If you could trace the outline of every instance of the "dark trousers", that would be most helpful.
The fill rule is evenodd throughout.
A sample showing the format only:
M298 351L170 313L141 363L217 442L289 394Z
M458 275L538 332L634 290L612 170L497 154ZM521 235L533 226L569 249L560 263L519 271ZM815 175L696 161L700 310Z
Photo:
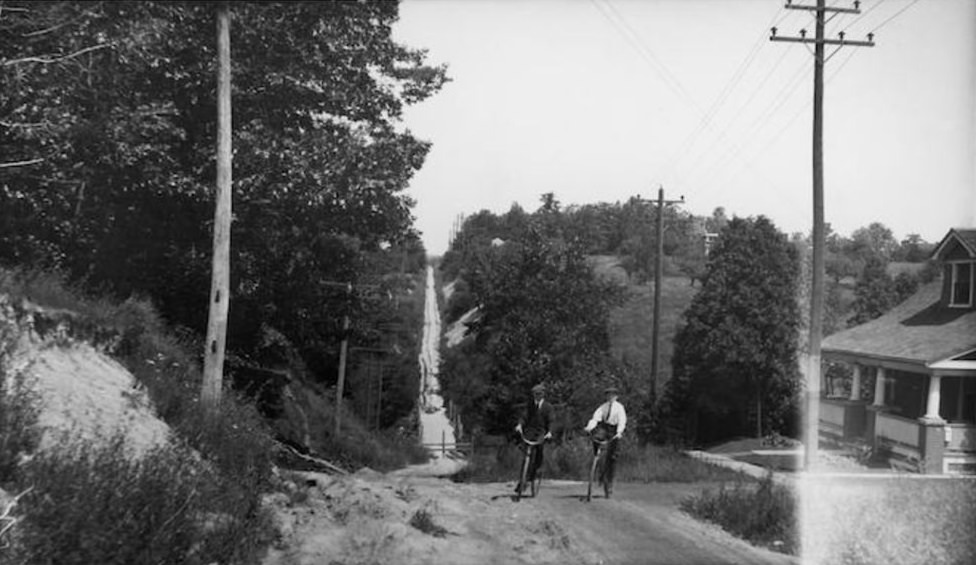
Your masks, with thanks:
M542 465L544 457L544 443L535 446L532 460L529 466L528 479L531 481L535 479L538 470ZM526 450L530 447L526 446Z
M607 451L603 470L601 474L601 481L605 481L608 485L612 485L614 480L617 454L618 439L611 439L606 447ZM612 426L601 422L599 426L603 428L603 437L612 438L616 435L616 426ZM596 443L593 443L593 454L597 454L599 447Z

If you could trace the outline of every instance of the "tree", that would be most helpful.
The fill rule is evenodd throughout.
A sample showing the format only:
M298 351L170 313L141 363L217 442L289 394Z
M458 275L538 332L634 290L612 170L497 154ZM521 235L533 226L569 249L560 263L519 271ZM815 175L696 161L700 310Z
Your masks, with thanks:
M890 261L899 246L890 229L880 222L874 222L865 227L857 229L852 233L850 245L850 252L856 257L866 262L871 257L879 257L885 261Z
M887 262L877 256L872 256L867 261L861 275L856 282L854 290L855 298L853 306L854 313L849 322L849 327L861 324L881 316L897 303L898 297L894 282L886 271Z
M768 219L761 216L755 219L732 218L710 256L701 289L684 315L684 323L676 335L672 378L666 390L666 409L672 418L687 418L697 441L717 440L746 431L748 420L754 420L754 434L787 429L800 385L797 364L797 332L800 318L795 297L799 264L796 249Z
M51 266L65 271L73 281L123 296L137 294L151 297L167 319L200 335L205 331L213 208L214 156L217 129L214 80L213 4L196 2L6 2L0 15L0 121L0 153L31 165L0 168L0 261ZM403 193L411 176L422 164L430 145L414 137L399 124L403 109L434 94L446 80L445 68L427 65L425 52L394 43L390 30L399 10L395 2L233 2L236 21L234 44L234 207L229 347L245 354L256 349L269 326L300 348L316 374L332 374L330 361L346 308L363 308L324 288L325 281L355 282L374 275L364 270L368 255L384 247L397 248L415 237L410 211L414 201Z
M446 355L442 383L449 397L460 407L468 427L480 427L491 433L504 433L511 429L513 410L532 385L545 381L550 387L550 399L568 404L569 412L579 417L591 401L599 384L594 378L610 366L608 323L610 308L622 298L620 290L611 283L597 279L585 259L582 244L564 240L558 208L552 199L544 199L542 208L533 215L526 231L517 239L507 241L503 246L489 248L477 268L463 269L479 309L479 316L466 330L475 338L462 345L462 353Z

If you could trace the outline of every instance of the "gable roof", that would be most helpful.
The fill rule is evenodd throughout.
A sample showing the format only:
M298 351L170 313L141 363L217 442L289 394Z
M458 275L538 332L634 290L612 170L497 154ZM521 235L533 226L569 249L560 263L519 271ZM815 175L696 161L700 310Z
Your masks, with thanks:
M967 251L970 257L976 257L976 228L952 228L935 248L932 253L931 257L936 258L940 258L950 246L953 241L957 242L961 247Z
M951 309L940 305L942 282L938 280L922 286L918 292L879 318L828 336L821 342L824 355L845 354L895 360L927 365L976 349L976 309Z

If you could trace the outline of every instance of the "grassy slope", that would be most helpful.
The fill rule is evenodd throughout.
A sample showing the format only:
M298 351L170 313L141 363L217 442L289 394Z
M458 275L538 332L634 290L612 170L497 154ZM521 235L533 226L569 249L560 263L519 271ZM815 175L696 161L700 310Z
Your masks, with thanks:
M616 358L650 368L652 359L653 285L638 285L630 283L617 258L610 256L597 256L590 259L597 273L627 286L629 298L625 304L612 312L610 322L611 353ZM660 370L658 388L670 378L674 336L677 331L683 313L698 290L698 286L692 287L686 277L666 277L662 279L660 341Z

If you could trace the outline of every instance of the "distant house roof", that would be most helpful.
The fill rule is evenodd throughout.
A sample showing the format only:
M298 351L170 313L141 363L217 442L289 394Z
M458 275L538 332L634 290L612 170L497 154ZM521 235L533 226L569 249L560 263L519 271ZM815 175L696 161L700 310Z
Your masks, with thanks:
M953 241L958 242L968 253L970 257L976 257L976 228L955 228L950 230L935 248L932 253L932 257L939 259Z
M821 344L824 355L843 354L901 361L926 365L951 358L976 349L976 309L952 309L940 306L942 282L936 281L922 286L917 293L879 318L826 337ZM971 232L976 237L976 229Z

